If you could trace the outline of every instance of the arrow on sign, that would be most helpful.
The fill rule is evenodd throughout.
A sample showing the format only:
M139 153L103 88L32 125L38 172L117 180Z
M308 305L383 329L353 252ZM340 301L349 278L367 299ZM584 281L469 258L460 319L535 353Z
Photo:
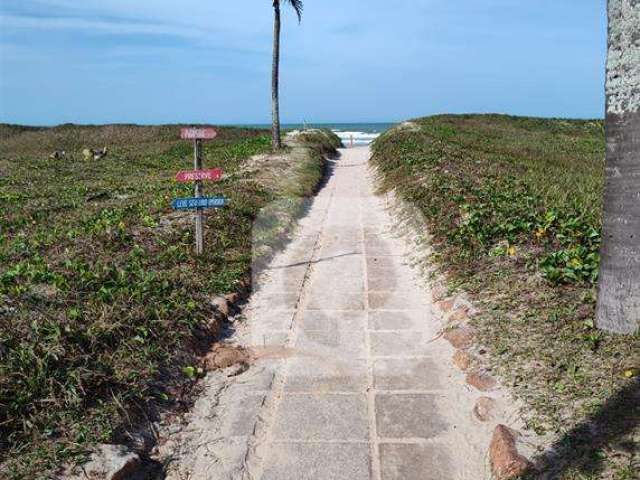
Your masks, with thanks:
M209 140L213 139L217 137L217 131L212 128L181 128L181 139L198 140Z
M181 171L177 173L176 178L177 182L187 182L203 180L218 181L222 178L223 174L223 170L219 168L214 169L203 170L185 171Z
M172 207L177 210L201 208L221 208L228 204L229 200L223 197L194 197L192 198L181 198L175 199L172 203Z

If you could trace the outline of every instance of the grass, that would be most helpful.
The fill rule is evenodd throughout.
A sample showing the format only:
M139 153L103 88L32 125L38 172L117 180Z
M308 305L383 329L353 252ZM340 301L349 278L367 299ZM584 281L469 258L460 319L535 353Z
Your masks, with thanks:
M323 176L324 153L332 150L340 141L326 133L315 133L313 145L295 149L296 161L271 162L265 155L259 168L248 168L250 157L271 151L267 132L229 128L219 129L219 137L204 146L204 167L222 167L227 175L221 183L205 185L205 194L222 194L232 201L227 209L205 211L205 253L197 259L192 255L194 239L191 213L171 211L172 198L192 195L192 187L172 181L177 170L192 168L192 145L177 138L178 126L143 127L128 125L40 128L0 125L0 390L0 476L11 479L45 478L53 467L82 458L94 443L122 441L127 430L157 411L177 407L192 384L192 366L213 341L211 297L236 290L250 272L252 261L252 224L262 207L278 199L311 195ZM302 205L292 198L262 240L267 243L280 240ZM100 161L85 161L82 149L109 146L109 155ZM55 160L48 157L55 150L66 150L67 157ZM262 182L263 172L271 172L272 182Z
M552 434L559 437L568 467L554 479L627 478L625 472L640 466L640 408L637 396L629 395L613 410L607 404L622 391L637 391L637 369L640 365L640 336L620 337L597 330L594 324L596 280L598 276L605 146L603 121L522 118L494 115L443 116L421 118L385 134L374 143L373 161L379 171L382 190L395 190L402 198L419 209L427 223L435 252L434 259L448 279L450 289L467 291L482 311L471 320L490 353L491 367L524 403L527 426L540 434ZM595 418L601 430L596 437L608 439L599 443L576 427L593 424ZM626 442L622 450L615 445Z

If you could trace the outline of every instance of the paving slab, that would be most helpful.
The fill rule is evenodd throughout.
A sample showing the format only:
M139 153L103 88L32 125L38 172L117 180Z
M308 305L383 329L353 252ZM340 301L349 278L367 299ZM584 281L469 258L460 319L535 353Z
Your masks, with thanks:
M295 343L295 350L301 356L332 359L333 358L367 358L366 339L365 332L357 330L310 331L301 331Z
M346 262L322 262L314 265L314 274L321 275L326 275L330 278L345 277L364 277L365 269L362 261L355 258L355 261L348 265ZM325 286L330 288L331 284Z
M373 365L374 387L378 390L438 390L444 388L447 378L441 366L432 358L397 358L388 359L375 359Z
M301 316L301 329L307 331L322 331L327 332L352 330L361 331L365 331L367 324L367 315L365 311L320 310L306 310Z
M328 288L333 292L341 292L358 293L364 299L364 293L366 289L364 275L337 275L330 271L323 270L315 272L312 285L310 285L309 292L321 298L325 297L327 301L327 307L334 308L329 302L329 294L326 293Z
M382 443L380 447L381 474L382 480L451 480L451 461L445 449L439 445L430 443L406 444Z
M389 275L371 275L367 277L367 288L369 292L405 292L417 290L416 282L413 278L401 277L391 272ZM404 306L402 308L410 308Z
M262 480L371 480L369 446L365 443L277 443L271 445Z
M293 320L295 314L295 310L277 310L269 312L261 313L257 315L251 311L247 316L251 320L255 321L260 330L271 331L276 330L287 331L291 328Z
M381 438L394 439L431 439L448 431L449 422L444 418L436 401L436 396L432 394L379 394L375 397L377 433Z
M321 395L299 394L285 394L278 409L273 428L273 437L279 441L367 441L369 435L366 397L362 394L335 394Z
M313 292L310 294L307 306L307 310L323 310L327 309L334 310L344 310L361 311L365 309L365 302L364 295L360 292L347 292L340 290L330 290L323 292L321 288L316 285Z
M289 362L287 376L284 388L286 392L295 393L305 393L322 394L340 392L354 393L363 392L368 388L367 363L365 359L346 359L319 357L296 357Z
M378 268L390 268L399 270L403 270L406 265L404 257L400 256L379 256L371 255L370 252L367 252L366 262L368 271L372 271Z
M260 409L265 400L265 394L249 394L240 399L239 408L233 410L231 414L226 418L228 425L224 432L230 436L248 436L254 433Z
M434 339L429 333L424 331L415 331L404 330L400 331L376 331L370 333L370 341L371 355L376 356L427 356L433 352L433 347L430 342Z
M291 292L287 293L269 293L262 296L261 299L262 302L269 305L271 311L278 310L292 310L297 308L297 304L299 299L299 294L296 292Z
M248 346L259 349L261 348L274 347L285 347L289 340L289 332L287 331L270 330L260 329L252 332L251 340Z
M427 323L431 313L429 309L419 309L417 310L386 310L372 311L368 312L368 328L371 330L410 330L417 331L426 330L431 326Z
M415 288L407 290L399 290L387 292L368 292L369 309L374 310L393 310L412 309L427 308L429 304L426 299Z
M272 270L268 272L271 282L269 288L270 292L283 294L289 292L293 292L300 291L304 282L306 266L289 267L284 267L276 270Z

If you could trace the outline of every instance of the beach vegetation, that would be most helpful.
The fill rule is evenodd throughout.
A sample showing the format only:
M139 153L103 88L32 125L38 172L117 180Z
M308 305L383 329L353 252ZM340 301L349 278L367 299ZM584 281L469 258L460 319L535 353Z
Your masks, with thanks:
M490 367L523 403L523 413L531 430L565 439L572 463L582 465L596 450L601 453L595 468L604 471L623 471L639 455L640 411L637 401L637 378L625 372L634 372L640 364L640 335L623 337L595 329L596 290L600 260L605 148L604 121L526 118L500 115L445 115L418 119L384 134L373 144L373 162L380 177L381 191L394 191L419 212L434 251L429 258L446 278L450 292L462 291L470 295L480 312L470 319L488 353ZM626 442L634 446L627 455L612 453L611 442ZM594 427L599 431L597 436L583 434ZM566 474L560 478L588 478Z
M217 140L203 144L204 167L220 167L226 172L221 182L205 185L205 194L226 196L230 201L226 208L205 211L205 254L194 256L193 214L170 209L173 198L193 195L193 186L174 182L176 171L192 169L192 144L179 140L179 126L64 126L34 129L0 124L0 384L0 477L10 479L48 478L52 468L84 459L95 443L127 443L129 431L156 418L159 412L186 408L200 372L198 359L215 340L213 297L238 290L249 277L254 258L252 239L253 222L264 206L290 196L311 195L322 178L325 161L318 144L311 145L293 161L256 163L256 159L266 158L271 146L268 131L220 127ZM262 239L266 246L282 242L304 203L291 200ZM82 156L82 150L97 145L108 145L108 155L96 161ZM66 151L64 158L50 158L53 150ZM262 178L266 171L271 181Z

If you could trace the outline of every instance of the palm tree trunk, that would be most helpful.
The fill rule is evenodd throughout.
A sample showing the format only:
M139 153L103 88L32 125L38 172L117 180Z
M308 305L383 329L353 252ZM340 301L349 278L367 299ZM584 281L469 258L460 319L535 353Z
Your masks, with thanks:
M604 200L603 237L599 286L597 320L598 327L613 332L627 334L640 330L640 41L640 0L608 0L609 21L607 74L606 79L607 111L606 116L606 174Z
M273 4L274 10L273 54L272 77L272 147L275 151L281 148L280 117L279 112L279 74L280 52L281 17L280 4L280 0L274 0Z

